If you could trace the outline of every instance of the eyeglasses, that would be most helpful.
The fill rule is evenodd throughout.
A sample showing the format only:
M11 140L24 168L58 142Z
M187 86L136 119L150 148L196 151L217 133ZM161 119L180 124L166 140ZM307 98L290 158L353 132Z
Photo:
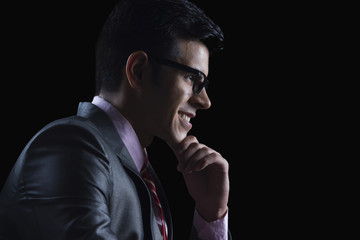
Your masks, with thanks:
M195 95L199 95L203 89L204 88L206 89L209 83L208 79L204 73L198 70L171 60L165 59L166 58L149 57L150 60L153 60L159 64L174 68L180 70L187 72L192 73L191 79L193 82L193 92Z

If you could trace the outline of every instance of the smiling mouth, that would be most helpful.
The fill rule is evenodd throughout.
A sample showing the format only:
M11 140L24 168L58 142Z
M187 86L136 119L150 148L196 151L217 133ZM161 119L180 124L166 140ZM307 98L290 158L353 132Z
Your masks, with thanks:
M179 113L180 118L181 118L187 122L190 123L190 119L192 119L190 117L183 113Z
M178 112L179 118L183 121L180 121L184 124L182 124L187 130L188 131L192 128L192 124L190 123L191 119L192 118L196 116L190 113L184 112Z

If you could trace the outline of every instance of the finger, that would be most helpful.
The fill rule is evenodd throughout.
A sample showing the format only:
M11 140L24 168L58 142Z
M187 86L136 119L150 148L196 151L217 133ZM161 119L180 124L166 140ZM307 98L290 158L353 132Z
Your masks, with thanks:
M186 138L175 147L173 149L174 152L178 161L181 162L186 158L187 154L185 153L190 153L189 150L190 145L194 143L198 143L198 140L193 136L187 136Z
M188 136L178 145L176 153L180 156L180 155L184 155L183 154L187 149L188 151L189 146L193 143L199 143L196 137L194 136L188 135L190 136Z
M206 156L199 161L197 163L194 167L192 171L198 172L204 169L212 164L216 163L218 155L214 152L212 152L212 153Z
M203 148L203 145L200 144L196 142L193 142L187 146L189 147L184 151L182 153L179 157L178 155L178 162L179 160L178 169L180 171L184 171L184 170L188 164L188 163L191 159L193 155Z
M208 166L209 156L211 156L214 152L214 151L207 147L202 147L200 148L190 156L184 167L184 172L188 172L189 173L199 168L203 169L207 164Z
M201 153L206 153L202 156L200 152L197 159L196 157L195 157L189 161L187 166L184 170L183 173L199 172L208 167L211 165L215 167L216 168L212 168L218 173L227 173L228 171L229 165L227 161L221 155L221 154L211 149L209 149L207 153L204 151Z

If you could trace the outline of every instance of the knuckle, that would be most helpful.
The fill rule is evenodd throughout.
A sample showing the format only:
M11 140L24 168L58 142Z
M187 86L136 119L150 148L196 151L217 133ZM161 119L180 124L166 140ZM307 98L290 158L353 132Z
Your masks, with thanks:
M191 154L194 154L202 150L202 148L199 144L194 142L195 143L191 143L188 147L188 152L191 152Z
M193 135L189 135L189 138L193 140L197 140L197 138Z
M195 136L191 135L190 135L187 137L187 141L190 142L198 142L197 138Z
M202 148L206 155L211 156L213 156L213 151L211 149L207 148L203 147L205 148Z
M216 152L212 152L210 155L215 158L219 156Z

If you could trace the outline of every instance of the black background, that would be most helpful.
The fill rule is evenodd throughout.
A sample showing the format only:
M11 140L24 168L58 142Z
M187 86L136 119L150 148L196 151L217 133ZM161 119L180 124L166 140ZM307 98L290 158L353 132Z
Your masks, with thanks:
M313 23L314 13L309 6L262 3L247 4L233 2L196 0L196 4L200 7L223 29L225 36L225 50L211 58L209 76L210 84L208 93L212 101L212 109L198 112L191 131L201 142L217 150L227 159L230 165L231 191L229 205L229 226L234 239L255 239L262 237L291 238L305 236L317 229L312 235L318 236L324 231L335 231L323 225L324 216L328 216L326 201L319 197L327 186L325 182L316 178L316 173L321 171L317 159L321 146L322 124L318 118L321 102L313 102L318 86L313 84L314 70L318 68L323 44L318 38L320 29ZM79 101L91 101L94 94L94 51L96 38L107 15L117 1L95 1L19 1L3 5L2 50L2 123L3 154L0 181L4 182L12 166L23 148L33 135L50 121L75 114ZM187 239L190 230L194 203L188 195L181 174L176 171L176 161L171 151L163 141L156 139L148 149L149 156L167 192L174 221L175 240Z

